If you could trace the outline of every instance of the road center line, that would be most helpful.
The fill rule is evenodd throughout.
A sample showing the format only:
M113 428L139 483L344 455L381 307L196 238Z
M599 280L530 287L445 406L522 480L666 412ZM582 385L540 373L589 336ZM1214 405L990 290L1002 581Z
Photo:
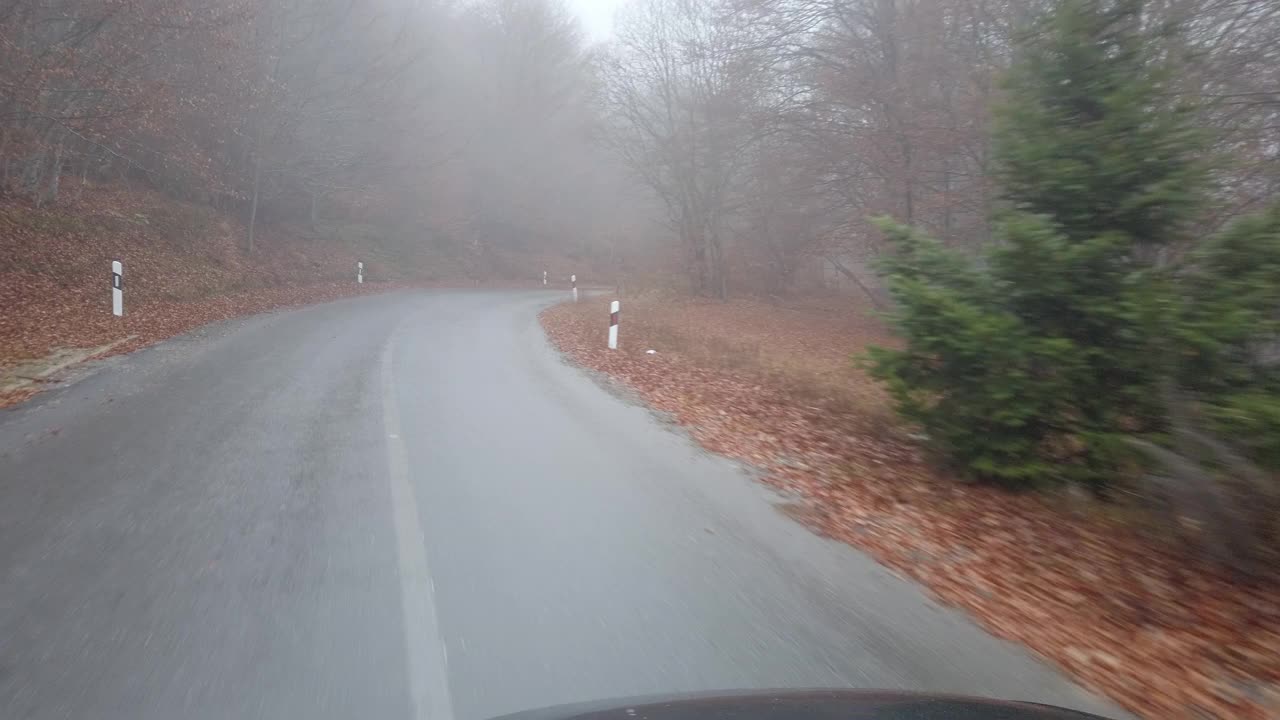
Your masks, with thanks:
M395 332L382 353L381 372L383 417L387 441L389 476L394 512L409 686L414 720L452 720L454 716L448 683L447 657L439 628L434 596L434 583L430 576L422 527L416 498L409 480L407 455L401 431L398 402L395 386L393 360Z

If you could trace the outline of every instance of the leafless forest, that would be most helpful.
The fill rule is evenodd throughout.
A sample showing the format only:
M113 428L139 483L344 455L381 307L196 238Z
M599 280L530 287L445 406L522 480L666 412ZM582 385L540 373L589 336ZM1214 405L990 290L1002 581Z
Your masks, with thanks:
M706 296L804 291L835 280L873 292L865 265L879 250L867 218L885 214L927 228L955 247L983 245L994 197L989 180L990 109L1000 94L998 77L1010 61L1011 37L1035 3L997 0L638 0L621 11L613 39L589 45L566 9L551 0L489 0L455 4L384 0L6 0L1 8L0 181L6 191L47 206L89 182L135 182L236 214L245 224L244 248L253 252L262 223L357 215L375 222L390 242L428 244L457 255L500 254L510 247L589 255L610 273L632 273ZM1150 3L1151 22L1181 20L1190 30L1168 55L1181 65L1182 92L1198 101L1222 157L1217 204L1203 219L1210 226L1253 208L1280 184L1280 6L1266 0L1162 0Z
M1280 706L1280 616L1274 598L1280 531L1280 204L1280 0L629 0L606 38L590 38L561 0L0 0L0 406L22 401L55 382L32 368L133 349L227 317L370 292L356 281L356 261L379 283L540 284L543 271L624 297L622 348L606 349L603 303L562 304L541 315L548 338L572 360L612 376L684 425L703 446L760 468L769 481L803 499L822 532L858 546L1145 717L1274 717ZM1107 77L1072 98L1091 106L1000 134L1014 100L1031 116L1060 100L1045 66L1084 48L1051 71L1079 78L1106 64ZM1011 188L1006 160L1029 147L1048 181ZM109 261L125 261L130 312L107 312ZM1058 144L1052 119L1085 129ZM1059 177L1076 182L1056 208ZM1166 124L1158 111L1189 109Z

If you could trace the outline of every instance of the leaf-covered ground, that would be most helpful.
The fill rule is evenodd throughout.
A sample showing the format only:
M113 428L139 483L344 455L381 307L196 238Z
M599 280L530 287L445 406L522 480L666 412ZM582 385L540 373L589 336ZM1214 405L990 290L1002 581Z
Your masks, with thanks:
M897 425L880 388L854 365L853 358L868 344L893 342L871 315L842 301L829 306L783 307L753 302L709 303L685 300L623 300L620 351L606 350L607 301L596 299L551 307L540 318L551 340L576 363L606 373L640 394L653 408L672 414L706 448L764 468L769 482L804 499L798 514L819 531L866 550L883 563L921 582L943 601L966 609L991 632L1029 646L1083 682L1146 718L1280 718L1280 585L1246 587L1232 582L1191 553L1176 550L1140 527L1123 509L1068 495L1013 495L987 487L962 484L930 467L908 433Z
M0 382L0 408L16 404L38 393L45 383L57 381L57 374L25 383L19 381L36 376L9 377L22 366L39 366L39 358L61 356L58 350L68 348L107 348L99 357L130 352L208 323L286 307L322 302L357 295L352 283L322 283L308 285L258 289L201 300L181 301L156 301L128 305L126 318L115 318L108 309L90 306L68 312L68 306L23 308L23 315L0 317L0 337L5 343L5 356L0 358L0 380L17 382ZM384 292L404 285L398 282L366 284L360 293ZM43 325L31 326L19 318L38 318L46 321ZM1 292L0 303L6 302Z
M407 278L390 258L379 257L376 246L271 226L261 231L254 254L244 252L244 228L228 216L205 207L178 202L156 193L105 187L91 189L76 197L71 193L56 206L38 209L15 199L0 204L0 297L0 408L24 400L58 375L26 382L20 376L61 359L85 354L80 350L110 346L109 354L128 352L206 323L287 306L319 302L356 294L382 291L403 284ZM111 314L110 273L112 259L124 262L126 316L120 319ZM369 282L360 288L354 283L356 258L365 261Z

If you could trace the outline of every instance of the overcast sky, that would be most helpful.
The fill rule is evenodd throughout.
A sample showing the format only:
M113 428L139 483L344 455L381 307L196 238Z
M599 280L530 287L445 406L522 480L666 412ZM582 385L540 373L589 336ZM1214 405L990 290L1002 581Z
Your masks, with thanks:
M614 13L626 0L567 0L567 5L581 20L584 29L589 39L595 41L607 39L611 35Z

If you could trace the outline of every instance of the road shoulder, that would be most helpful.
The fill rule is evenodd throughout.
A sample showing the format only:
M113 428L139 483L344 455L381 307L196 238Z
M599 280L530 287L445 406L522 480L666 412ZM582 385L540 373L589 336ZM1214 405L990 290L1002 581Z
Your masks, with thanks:
M1277 658L1266 649L1280 622L1261 591L1232 585L1208 568L1165 553L1121 523L1081 507L1052 505L1043 498L960 484L931 468L907 432L897 428L877 388L854 366L854 354L870 343L893 342L864 319L756 303L623 300L620 350L606 349L607 299L555 306L540 316L551 341L574 363L608 376L684 427L701 446L757 467L766 482L801 499L792 514L822 534L866 550L881 563L921 583L939 600L969 612L987 631L1030 648L1085 685L1145 717L1171 717L1192 711L1215 717L1267 717L1280 706ZM1214 622L1205 622L1195 608L1214 607ZM1214 648L1237 648L1229 655Z

